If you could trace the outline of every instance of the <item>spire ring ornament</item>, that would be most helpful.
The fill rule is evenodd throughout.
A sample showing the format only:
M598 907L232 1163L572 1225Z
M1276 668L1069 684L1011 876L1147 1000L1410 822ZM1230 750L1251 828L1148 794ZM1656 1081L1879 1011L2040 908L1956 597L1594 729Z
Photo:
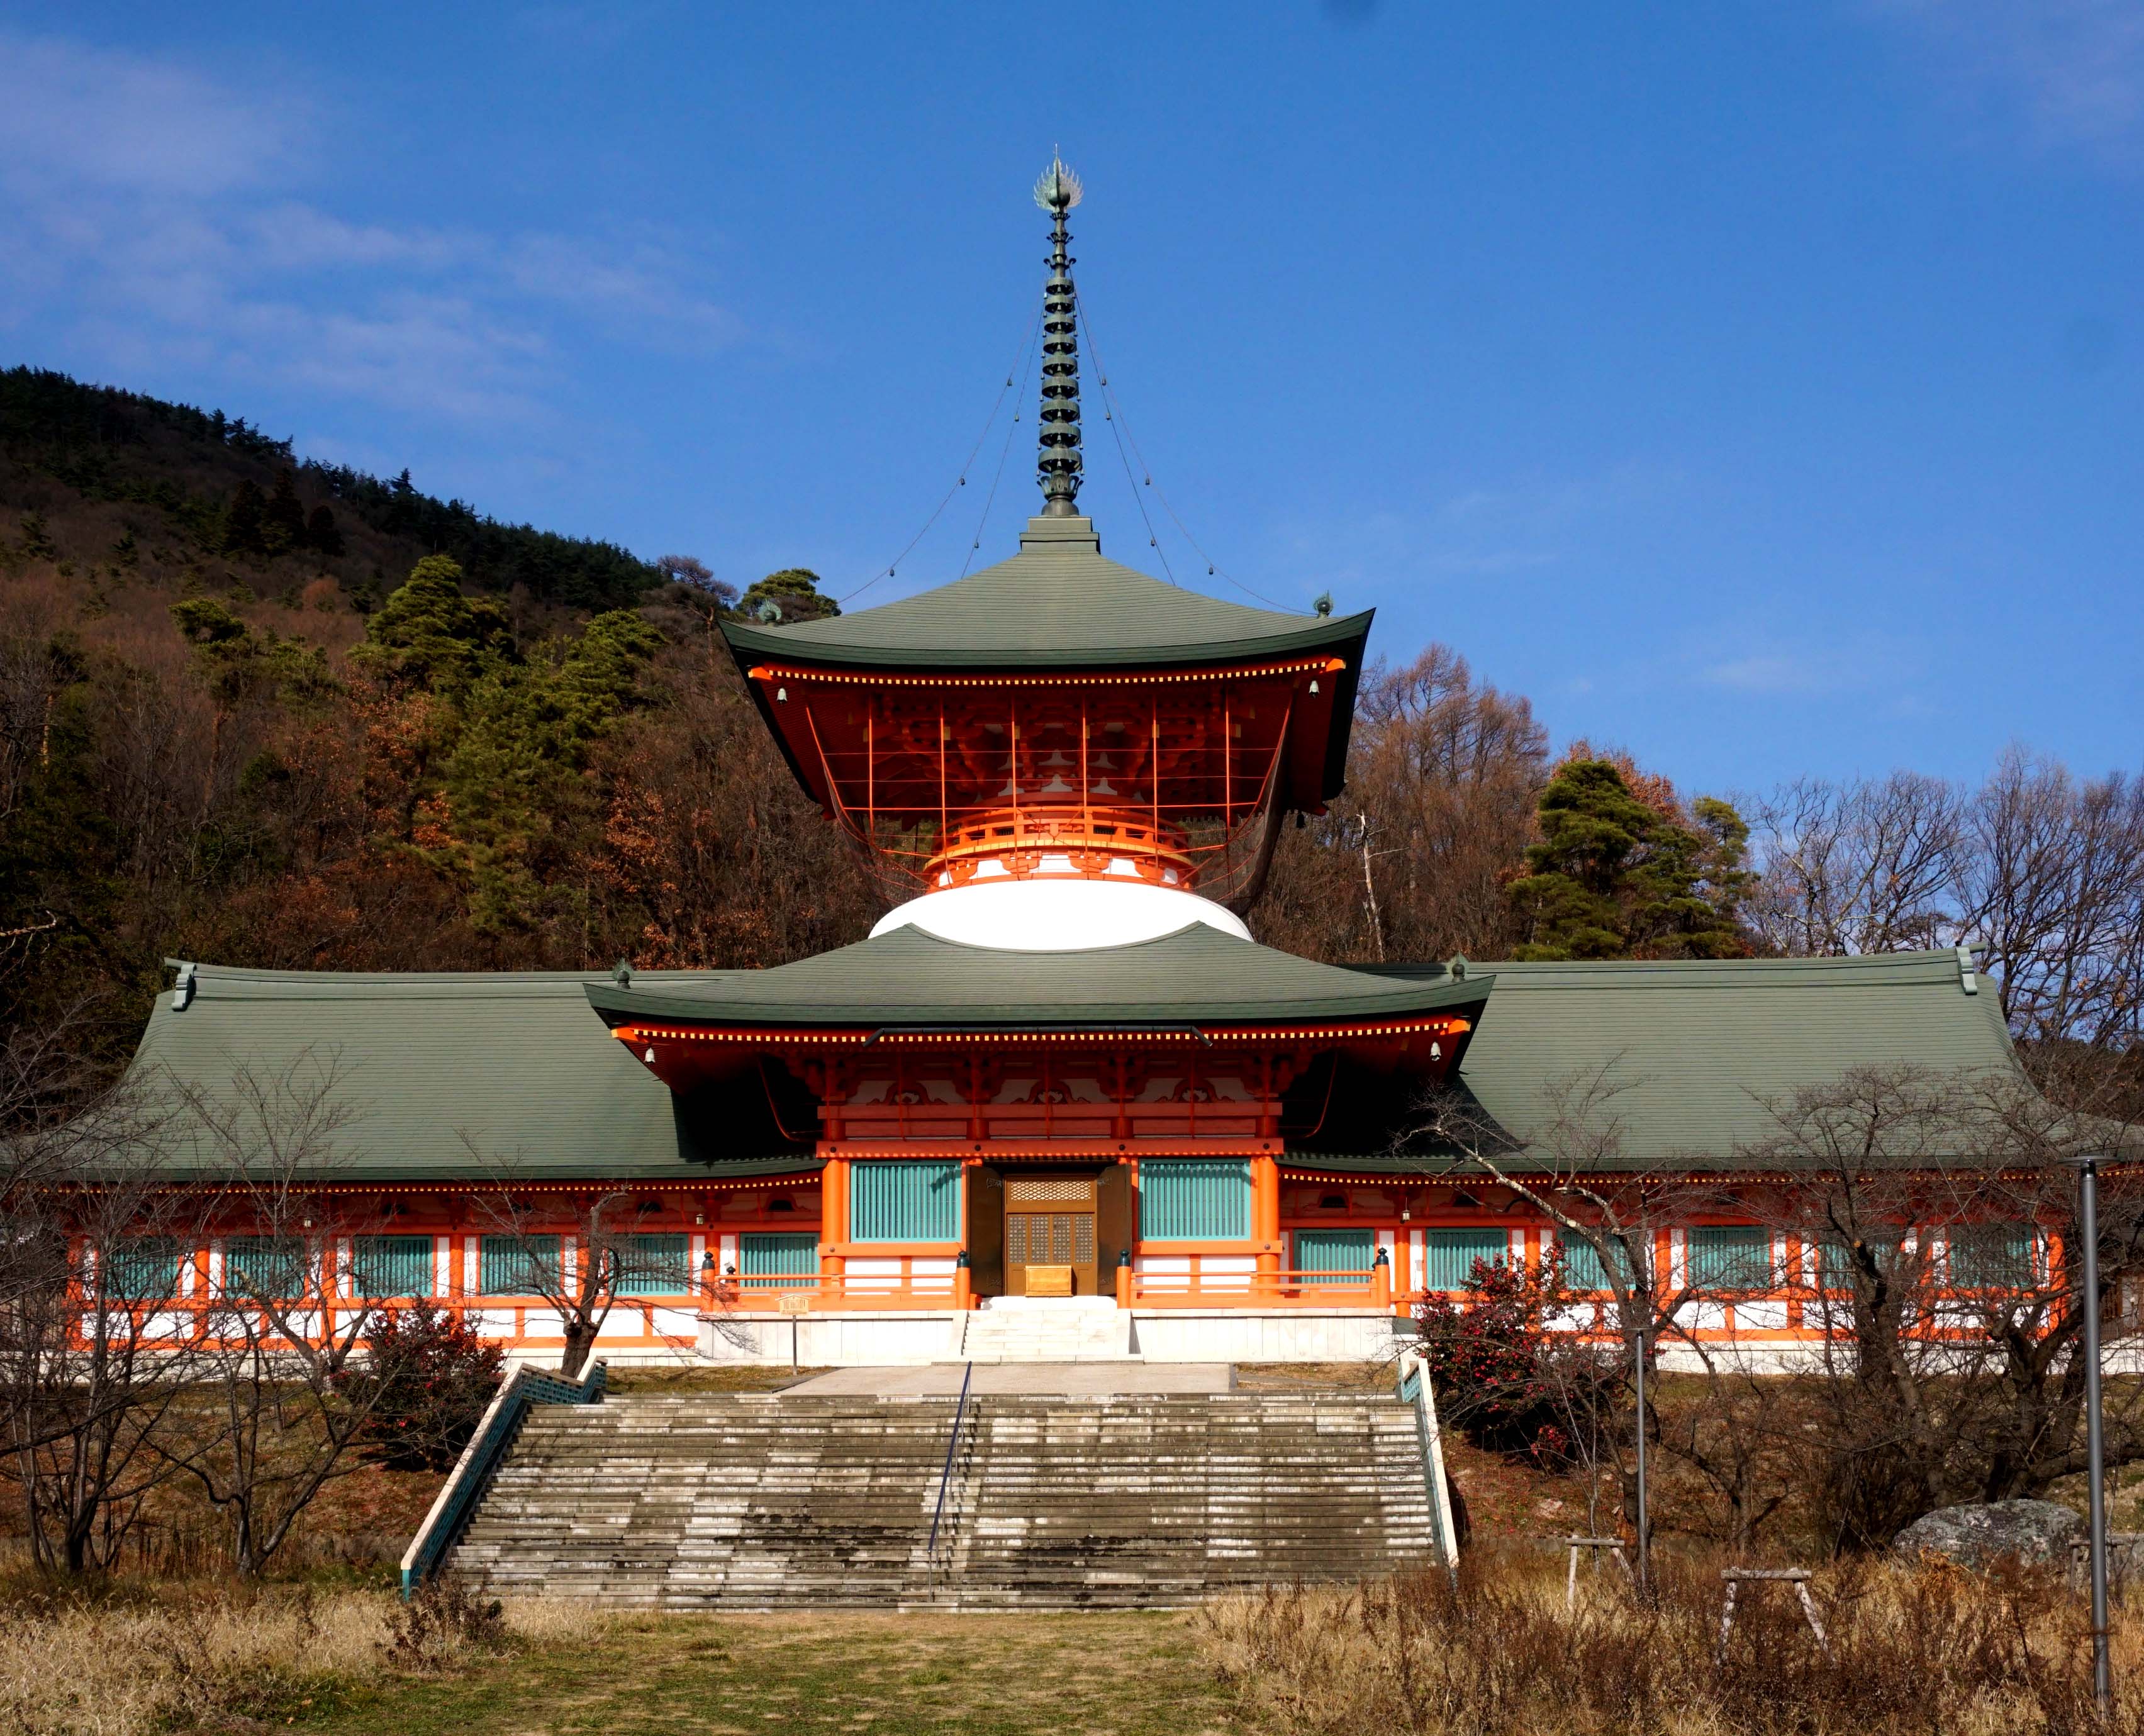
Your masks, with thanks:
M1052 217L1050 272L1045 288L1041 329L1041 375L1037 480L1045 495L1045 517L1075 517L1082 469L1076 296L1070 274L1067 213L1084 196L1080 181L1054 151L1052 161L1033 190L1036 204Z

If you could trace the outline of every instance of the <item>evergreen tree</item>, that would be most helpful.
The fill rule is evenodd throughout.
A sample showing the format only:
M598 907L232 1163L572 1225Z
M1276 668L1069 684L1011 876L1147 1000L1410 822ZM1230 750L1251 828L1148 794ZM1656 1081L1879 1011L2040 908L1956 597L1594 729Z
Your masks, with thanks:
M839 603L819 592L820 577L808 569L777 570L752 585L737 607L741 615L748 622L786 624L839 615Z
M1678 822L1634 796L1619 767L1605 760L1581 758L1560 766L1544 791L1538 809L1542 841L1527 849L1528 873L1511 883L1508 892L1526 939L1516 950L1521 960L1737 956L1748 951L1738 909L1751 877L1742 866L1748 830L1731 806L1712 798L1700 799L1689 825Z
M293 471L287 466L278 469L271 493L263 513L263 541L269 553L276 553L303 545L306 529L305 512L296 494Z
M304 541L305 544L326 558L340 557L345 551L344 540L332 511L326 504L314 508L306 522Z
M508 620L498 604L487 598L470 599L461 592L462 568L449 558L434 555L418 562L405 581L369 619L365 642L352 649L351 657L390 690L404 692L426 688L451 691L464 687L480 675L518 657Z
M225 513L221 540L222 552L234 554L265 553L264 532L266 503L256 484L246 479L236 485Z

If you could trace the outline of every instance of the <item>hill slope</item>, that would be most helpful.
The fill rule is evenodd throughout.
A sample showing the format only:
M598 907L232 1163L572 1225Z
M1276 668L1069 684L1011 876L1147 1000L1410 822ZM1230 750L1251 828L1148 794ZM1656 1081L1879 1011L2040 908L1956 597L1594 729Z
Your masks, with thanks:
M406 472L390 480L295 456L290 445L237 419L22 365L0 372L0 551L92 568L104 564L226 591L236 581L266 597L329 576L363 608L379 599L424 555L444 553L459 562L472 587L500 592L522 587L539 601L578 609L631 607L663 581L656 569L617 545L499 523L458 500L442 501L414 489Z

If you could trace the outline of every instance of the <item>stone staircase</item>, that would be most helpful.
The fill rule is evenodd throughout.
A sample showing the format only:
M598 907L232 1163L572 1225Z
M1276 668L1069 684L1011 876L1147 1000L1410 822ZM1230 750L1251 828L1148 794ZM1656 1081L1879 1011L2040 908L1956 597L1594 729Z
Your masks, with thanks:
M536 1408L449 1565L499 1591L573 1597L618 1607L1028 1609L1174 1606L1259 1583L1359 1579L1436 1561L1413 1413L1387 1396L1233 1393L1192 1396L970 1396L961 1419L935 1548L930 1537L957 1407L955 1401L736 1395L613 1397L600 1406Z
M1134 1346L1134 1315L1117 1307L1113 1298L1080 1297L1058 1298L995 1298L984 1308L956 1313L945 1362L992 1363L1134 1361L1139 1357Z

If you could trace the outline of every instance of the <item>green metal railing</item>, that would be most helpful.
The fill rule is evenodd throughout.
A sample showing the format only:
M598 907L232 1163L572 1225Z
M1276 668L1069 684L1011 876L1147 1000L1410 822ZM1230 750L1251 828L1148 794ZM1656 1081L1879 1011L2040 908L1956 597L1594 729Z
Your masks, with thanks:
M1397 1366L1398 1400L1413 1406L1422 1455L1425 1488L1435 1540L1442 1562L1456 1581L1459 1553L1456 1525L1442 1446L1441 1431L1427 1366L1418 1352L1402 1352Z
M531 1406L540 1404L588 1405L602 1403L607 1383L607 1364L598 1360L578 1383L558 1373L524 1366L516 1370L498 1391L401 1561L401 1583L405 1598L438 1572L464 1533L516 1438Z

